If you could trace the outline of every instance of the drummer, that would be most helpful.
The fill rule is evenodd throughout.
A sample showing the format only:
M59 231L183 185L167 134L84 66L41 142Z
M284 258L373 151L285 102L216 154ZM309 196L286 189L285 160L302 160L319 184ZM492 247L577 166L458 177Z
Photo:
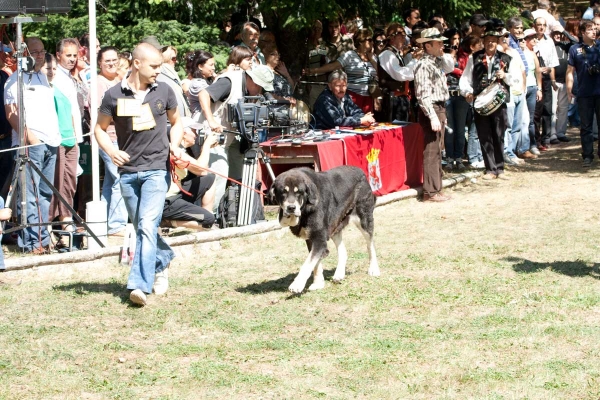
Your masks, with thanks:
M484 49L470 55L463 73L459 82L459 90L468 102L472 102L481 94L480 98L474 103L475 109L474 117L483 156L486 172L483 179L487 180L494 179L508 179L504 169L504 135L507 125L507 108L506 104L510 99L510 87L522 85L521 80L521 74L516 63L511 63L511 56L497 50L499 38L503 36L500 21L486 23L486 30L483 35ZM481 93L495 82L499 82L506 89L507 97L503 104L494 112L486 116L480 114L476 109L493 101L495 96L491 95L489 99Z

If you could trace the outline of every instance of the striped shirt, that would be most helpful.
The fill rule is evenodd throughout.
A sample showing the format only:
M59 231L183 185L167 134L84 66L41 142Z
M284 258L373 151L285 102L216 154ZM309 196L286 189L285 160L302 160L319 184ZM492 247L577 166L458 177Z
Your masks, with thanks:
M433 107L434 103L445 102L449 97L447 85L446 74L452 72L454 68L454 60L451 55L445 54L441 57L435 57L426 53L417 63L414 72L414 78L415 92L418 103L424 113L429 119L433 121L437 120L437 116Z
M342 66L348 77L348 90L362 96L369 96L369 82L375 80L377 76L377 71L371 62L362 60L356 51L352 50L341 55L337 60Z

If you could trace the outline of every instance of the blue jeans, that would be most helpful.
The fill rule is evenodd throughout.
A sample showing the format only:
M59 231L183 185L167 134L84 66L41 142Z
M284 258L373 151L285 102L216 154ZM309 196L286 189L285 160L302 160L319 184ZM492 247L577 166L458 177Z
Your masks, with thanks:
M468 132L468 136L467 151L469 162L471 164L476 162L483 161L483 157L479 140L477 130L475 125L473 116L475 112L471 106L470 111L470 127Z
M529 134L522 134L522 130L523 108L525 104L525 94L517 95L511 94L511 100L507 105L507 119L508 117L507 133L508 141L505 140L505 152L511 157L516 157L516 153L522 153L529 150Z
M50 202L53 194L49 186L41 180L40 176L27 165L25 169L26 171L26 209L27 223L39 223L48 222L48 217ZM56 156L58 148L49 146L45 144L29 147L28 152L30 160L34 163L52 185L54 182ZM46 226L33 226L22 229L19 233L18 240L18 246L24 251L31 251L38 248L50 245L50 235ZM17 183L17 212L19 223L21 220L21 215L20 182Z
M581 122L580 133L582 149L582 155L583 159L594 159L593 142L594 144L593 130L594 116L597 116L596 121L600 121L600 97L578 97L577 101Z
M526 102L529 113L530 120L529 121L529 140L530 148L537 147L535 135L535 125L534 121L536 104L537 86L528 86L526 94Z
M108 234L112 234L121 231L126 227L127 221L127 209L122 197L120 183L120 177L117 166L114 164L108 154L99 148L100 155L104 161L105 169L104 179L102 189L101 200L107 203L108 207L108 212L107 216L108 222ZM113 146L118 150L118 143L113 141Z
M165 170L151 170L147 171L121 174L121 192L136 233L136 245L133 263L131 267L127 285L128 289L132 290L139 289L146 293L151 293L156 273L164 270L175 256L174 252L158 233L158 228L162 215L166 195L170 182L170 174Z
M463 96L451 96L446 103L446 111L448 126L452 129L452 133L446 132L444 136L444 142L447 157L456 160L462 161L465 142L465 128L467 121L467 116L469 108L469 104Z

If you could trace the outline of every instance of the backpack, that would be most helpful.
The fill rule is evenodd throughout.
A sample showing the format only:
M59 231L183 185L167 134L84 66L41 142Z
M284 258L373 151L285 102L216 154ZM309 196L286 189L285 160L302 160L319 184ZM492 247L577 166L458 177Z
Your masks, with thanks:
M238 226L237 221L239 209L240 192L241 186L233 182L229 181L224 194L219 203L218 210L218 224L221 229L225 228ZM260 197L256 192L255 194L252 209L251 225L265 220L264 211ZM260 190L261 186L261 182L257 180L255 182L255 189Z

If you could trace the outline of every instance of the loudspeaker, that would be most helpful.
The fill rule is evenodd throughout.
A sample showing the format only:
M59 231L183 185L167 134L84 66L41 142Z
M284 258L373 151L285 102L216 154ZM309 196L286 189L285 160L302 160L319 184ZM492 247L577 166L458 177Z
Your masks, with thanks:
M21 14L45 14L68 13L71 8L71 0L0 0L0 16L15 16Z

